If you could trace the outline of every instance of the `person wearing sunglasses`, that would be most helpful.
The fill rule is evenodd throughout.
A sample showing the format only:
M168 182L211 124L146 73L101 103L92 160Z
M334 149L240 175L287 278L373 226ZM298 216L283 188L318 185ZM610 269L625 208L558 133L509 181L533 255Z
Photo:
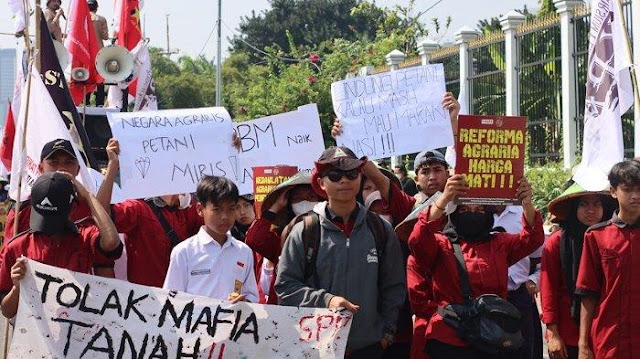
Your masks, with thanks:
M376 241L380 236L369 220L372 216L366 208L357 202L356 197L360 191L361 171L367 160L357 158L351 150L345 147L329 147L319 158L312 173L312 187L328 201L317 204L313 210L318 219L320 228L319 242L315 251L315 262L309 262L305 250L304 220L295 224L286 239L279 262L275 290L281 305L338 309L343 308L354 313L353 322L347 344L347 358L382 358L385 349L393 343L399 310L405 299L406 292L401 253L398 240L390 224L374 215L384 232L383 241ZM310 274L307 270L309 265L314 267Z

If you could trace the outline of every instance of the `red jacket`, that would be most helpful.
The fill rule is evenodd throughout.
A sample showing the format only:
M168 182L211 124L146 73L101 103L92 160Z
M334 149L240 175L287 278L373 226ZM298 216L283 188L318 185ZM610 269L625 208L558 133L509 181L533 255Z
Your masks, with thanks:
M523 218L523 228L520 234L497 233L493 235L492 240L480 243L461 242L461 248L468 271L472 294L474 297L484 294L496 294L506 299L507 293L507 285L508 267L530 254L543 244L544 238L541 215L536 212L535 225L530 227ZM444 221L445 217L435 221L428 221L428 208L419 217L418 221L409 238L409 246L419 265L424 267L431 274L434 301L437 306L444 306L450 303L463 303L457 265L452 245L446 236L437 232ZM445 323L440 315L436 312L430 317L426 333L427 340L436 340L450 345L461 346L466 346L464 342L459 339L454 329Z
M592 227L585 234L582 256L576 286L576 293L583 295L590 295L598 298L591 329L591 342L595 357L599 359L615 358L617 359L640 358L640 280L640 231L636 225L630 225L623 223L615 213L611 220Z
M407 276L408 296L412 311L415 315L413 326L413 336L411 344L411 359L427 359L428 357L424 349L426 345L426 330L429 318L436 312L437 306L433 299L431 284L432 284L428 277L425 269L418 264L416 259L413 255L409 255L407 263Z
M572 296L569 292L566 283L562 270L560 251L560 243L563 231L557 231L551 235L545 243L543 250L541 266L540 286L540 290L542 305L542 321L546 324L556 324L561 338L566 346L578 346L579 331L579 327L577 323L571 316L570 310L572 302Z
M264 216L254 221L246 233L245 239L245 243L257 254L256 259L256 278L259 284L262 265L262 257L266 258L277 266L281 250L280 239L281 232L272 226L272 222ZM274 285L276 277L277 269L274 269L274 274L270 286L267 304L278 304L277 296L274 289Z

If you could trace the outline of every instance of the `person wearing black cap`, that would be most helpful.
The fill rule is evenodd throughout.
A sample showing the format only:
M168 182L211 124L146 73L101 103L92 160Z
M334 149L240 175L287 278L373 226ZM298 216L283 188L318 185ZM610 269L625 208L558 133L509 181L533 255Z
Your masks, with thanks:
M97 252L101 252L104 256L115 259L119 257L123 248L114 225L107 214L93 195L69 174L58 172L52 172L41 175L33 185L31 193L31 210L29 222L29 230L16 236L5 245L3 261L0 266L0 293L3 297L1 307L3 315L10 319L17 313L20 283L26 272L26 261L22 260L23 256L42 263L83 273L91 273ZM97 225L76 227L70 216L73 207L77 201L86 202Z
M312 185L317 192L329 199L315 206L310 216L317 216L319 224L319 237L315 251L311 256L314 260L308 261L305 246L310 234L303 233L305 221L295 223L286 239L280 259L275 287L280 305L309 307L344 308L354 313L352 328L349 335L346 358L381 358L385 349L393 342L399 310L405 300L406 290L399 243L389 223L370 213L355 200L360 189L361 171L367 160L358 159L352 151L345 147L331 147L324 151L315 165L312 177ZM380 229L372 228L369 218L374 218L380 224Z
M63 139L56 139L45 144L41 152L38 168L40 172L45 174L59 171L71 174L73 176L77 176L80 170L80 166L73 147L70 141ZM15 211L13 206L8 213L6 225L5 238L12 238L16 233L20 233L29 229L29 219L32 208L30 199L21 203L18 227L15 231L14 226ZM70 216L77 226L91 225L94 224L91 215L91 211L88 205L85 201L80 201L77 205L72 208ZM94 262L96 265L95 274L104 277L115 277L113 268L114 264L112 259L104 257L98 252Z

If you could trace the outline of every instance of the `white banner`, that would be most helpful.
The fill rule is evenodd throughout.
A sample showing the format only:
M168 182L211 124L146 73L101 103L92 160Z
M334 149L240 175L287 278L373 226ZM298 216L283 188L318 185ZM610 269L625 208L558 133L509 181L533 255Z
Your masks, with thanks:
M337 144L352 149L358 156L367 156L371 159L375 159L412 153L453 145L453 136L449 116L442 106L442 97L445 92L445 84L443 64L412 67L370 76L353 78L332 83L331 90L334 111L342 124L343 134L337 138Z
M315 103L300 107L294 111L235 124L236 132L242 141L242 153L238 159L238 166L233 170L234 178L230 177L238 186L241 194L253 193L253 185L252 166L264 166L285 165L296 166L301 170L310 170L325 148L318 111Z
M205 175L230 176L230 168L235 165L237 152L232 146L233 127L229 114L224 108L198 108L124 113L120 112L107 112L113 136L119 140L121 149L120 160L120 175L122 192L125 198L141 198L164 195L195 192L198 181Z
M17 124L13 146L10 192L10 198L18 200L18 180L22 178L22 184L20 196L21 201L30 198L31 187L41 174L39 167L41 153L45 144L56 139L64 139L70 141L74 149L80 168L77 178L88 190L95 192L90 174L60 114L43 82L41 77L34 67L31 74L31 88L28 92L28 80L22 92L21 105L19 119ZM26 123L26 143L22 152L22 140Z
M343 358L351 322L351 315L320 308L301 308L243 303L233 305L228 302L128 283L123 281L92 276L61 269L29 260L27 274L21 283L19 307L9 354L10 358L177 358L185 357L202 358L256 358L279 357L302 358Z

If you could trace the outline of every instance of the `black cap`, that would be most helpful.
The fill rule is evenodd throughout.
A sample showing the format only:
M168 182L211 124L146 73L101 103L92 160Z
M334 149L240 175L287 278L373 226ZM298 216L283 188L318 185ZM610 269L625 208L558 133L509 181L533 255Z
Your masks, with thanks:
M31 191L31 201L32 209L30 217L30 228L35 232L42 232L48 234L55 234L60 233L69 227L69 216L75 196L75 190L73 184L67 177L60 173L54 172L42 174L35 182Z
M427 151L422 151L415 157L414 162L414 172L418 172L421 165L428 164L437 163L442 164L446 168L450 167L442 153L436 150L429 150Z
M362 167L366 162L366 158L358 159L354 152L348 148L343 146L332 146L324 151L316 163L316 168L320 174L325 171L329 166L344 171L348 171Z
M62 139L56 139L45 144L42 150L40 160L42 161L48 158L52 155L57 151L64 151L72 157L77 160L76 154L70 141Z

